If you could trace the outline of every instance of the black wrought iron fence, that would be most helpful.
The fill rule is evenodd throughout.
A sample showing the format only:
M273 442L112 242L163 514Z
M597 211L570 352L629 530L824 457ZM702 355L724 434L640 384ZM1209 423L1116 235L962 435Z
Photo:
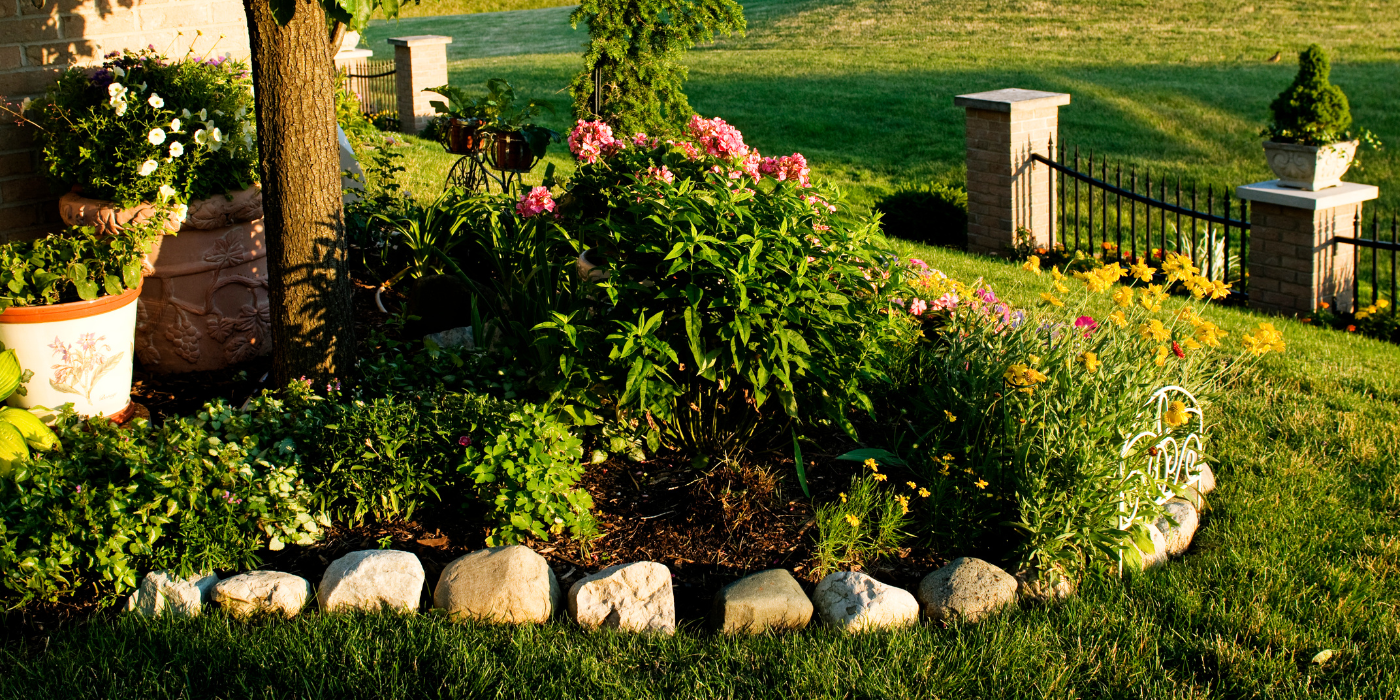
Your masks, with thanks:
M1052 143L1049 156L1031 154L1031 160L1048 166L1061 176L1052 180L1050 247L1061 246L1067 251L1081 250L1111 260L1161 262L1169 251L1189 256L1205 276L1231 284L1232 299L1246 299L1250 225L1248 202L1234 199L1229 191L1171 180L1116 163L1111 164L1106 157L1082 157L1077 146L1068 157Z
M1354 286L1356 307L1372 306L1382 299L1392 305L1397 302L1397 253L1400 249L1400 216L1395 212L1386 213L1379 210L1367 213L1364 209L1355 217L1353 236L1349 238L1340 236L1336 237L1336 242L1355 245L1356 251Z
M363 113L373 119L397 119L396 74L395 60L391 59L384 60L368 60L349 66L345 71L346 85L359 99Z

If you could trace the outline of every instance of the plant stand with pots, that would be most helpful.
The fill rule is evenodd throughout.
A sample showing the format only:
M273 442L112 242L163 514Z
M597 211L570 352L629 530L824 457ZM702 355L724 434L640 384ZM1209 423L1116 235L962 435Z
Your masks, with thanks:
M145 282L136 313L135 352L145 369L159 374L221 369L267 353L271 348L268 283L260 188L253 188L194 202L176 234L162 236L146 259ZM61 198L60 207L64 223L96 227L101 232L115 232L129 222L145 220L153 210L149 206L120 211L111 204L70 193Z
M524 174L530 172L540 159L535 155L519 132L495 133L477 130L473 135L470 149L464 148L460 158L450 171L446 181L448 186L471 190L481 189L490 193L493 183L504 193L519 185Z

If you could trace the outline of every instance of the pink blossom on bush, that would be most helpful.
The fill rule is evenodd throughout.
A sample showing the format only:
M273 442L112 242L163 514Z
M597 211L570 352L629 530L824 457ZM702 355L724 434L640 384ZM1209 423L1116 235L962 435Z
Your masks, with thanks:
M669 184L674 183L674 175L664 164L658 168L655 166L649 167L645 174L645 178Z
M693 143L686 141L679 141L669 140L665 143L681 148L689 160L697 160L700 156L700 151Z
M761 179L760 167L763 159L755 148L747 154L742 161L740 166L744 173L757 182Z
M821 197L814 195L807 195L802 198L804 202L813 206L815 210L819 211L824 208L829 212L833 213L837 211L836 207L827 202Z
M959 302L959 296L950 292L944 294L930 305L930 309L936 311L949 311L954 310Z
M614 141L611 128L605 123L601 121L591 121L579 120L570 134L568 142L571 151L577 158L585 163L594 163L603 153L603 148Z
M709 155L723 158L746 156L750 149L744 144L741 132L718 117L711 119L704 119L694 114L687 126L687 130L691 137L702 146Z
M601 153L604 158L610 158L629 147L626 141L616 139L604 144L601 148Z
M923 260L915 258L910 258L908 262L911 268L920 271L927 271L930 269L928 264Z
M804 156L798 153L778 158L764 158L759 168L760 172L775 178L780 181L791 180L795 181L799 187L810 187L809 168Z
M649 136L642 132L636 132L632 138L633 145L643 148L654 149L660 145L660 139Z
M928 306L924 300L916 298L910 305L909 310L910 313L915 316L920 316L927 310Z
M540 186L536 186L522 196L516 206L516 213L525 218L529 218L547 211L553 212L556 206L547 188Z

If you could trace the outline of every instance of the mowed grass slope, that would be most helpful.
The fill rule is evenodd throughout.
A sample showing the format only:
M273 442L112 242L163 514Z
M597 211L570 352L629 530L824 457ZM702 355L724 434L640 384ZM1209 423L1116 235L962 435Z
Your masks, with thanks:
M1078 596L1059 605L1014 609L976 625L937 626L848 637L817 627L798 633L739 640L718 637L691 623L673 638L583 632L562 619L548 626L517 628L454 624L435 616L304 616L293 621L235 622L217 611L191 621L125 619L60 629L26 645L11 637L0 651L0 697L129 698L295 697L300 698L481 697L532 698L1393 698L1400 694L1400 449L1400 348L1278 319L1289 346L1285 355L1266 357L1258 374L1208 402L1210 445L1221 486L1209 499L1211 509L1188 554L1147 575L1089 580ZM957 277L988 280L1006 297L1029 306L1049 282L1015 266L944 250L904 248ZM1212 309L1209 315L1234 335L1253 327L1260 317L1235 309ZM1322 650L1334 650L1324 665L1310 662Z
M1060 111L1062 142L1168 177L1222 189L1270 178L1258 144L1272 98L1289 84L1296 70L1296 51L1316 41L1332 52L1334 81L1349 95L1355 120L1395 147L1362 154L1363 167L1349 179L1381 185L1383 206L1400 206L1400 13L1392 0L1359 0L1355 2L1071 0L1067 2L989 2L985 0L756 0L744 4L750 31L688 54L690 104L701 114L723 117L743 130L747 142L766 153L804 152L819 172L848 189L854 202L863 205L907 184L963 180L963 113L951 104L954 95L1012 86L1069 92L1075 101ZM569 28L570 6L525 12L422 18L373 23L365 44L388 56L387 36L442 32L456 37L449 50L453 83L478 86L491 76L507 77L527 94L550 101L557 111L549 123L562 130L571 122L566 84L580 66L586 28Z

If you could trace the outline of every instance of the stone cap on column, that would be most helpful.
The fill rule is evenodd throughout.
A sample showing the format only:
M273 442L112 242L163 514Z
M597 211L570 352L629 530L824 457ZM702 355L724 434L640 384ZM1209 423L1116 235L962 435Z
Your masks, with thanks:
M1243 200L1262 202L1293 208L1311 211L1319 211L1376 199L1380 196L1378 186L1344 182L1336 186L1315 191L1309 191L1279 186L1278 179L1236 187L1236 196Z
M388 38L388 43L395 46L414 47L441 44L449 44L453 42L452 36L436 35L416 35L404 37Z
M1071 100L1071 94L1012 88L955 96L954 104L965 108L1008 113L1067 105Z

